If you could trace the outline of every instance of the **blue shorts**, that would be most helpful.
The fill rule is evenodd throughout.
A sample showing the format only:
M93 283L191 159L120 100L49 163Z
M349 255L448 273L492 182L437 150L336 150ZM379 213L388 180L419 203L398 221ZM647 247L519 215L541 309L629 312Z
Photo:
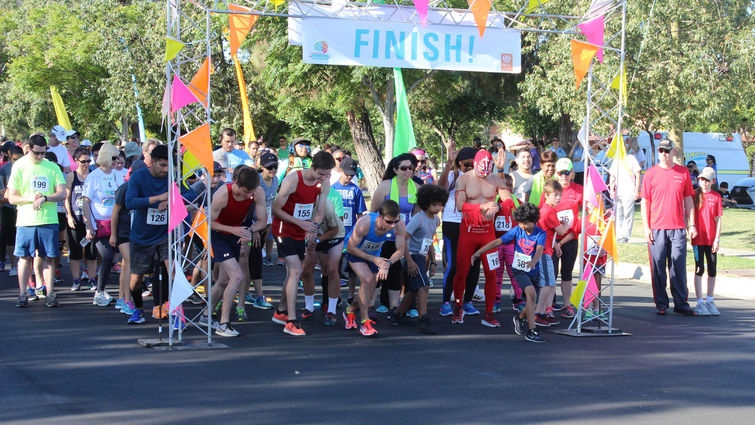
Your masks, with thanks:
M424 287L429 287L431 283L426 271L426 256L419 254L411 254L411 257L418 267L418 274L414 276L409 275L406 266L406 262L402 258L402 262L404 265L405 279L407 283L407 287L410 292L415 293L420 289Z
M556 279L552 255L542 254L539 264L540 268L540 281L539 285L541 288L546 286L551 287L556 287Z
M36 257L34 256L53 258L59 256L59 225L57 224L51 224L35 226L20 226L16 228L16 237L14 255L17 257Z
M238 236L213 231L211 234L212 256L214 262L223 262L232 259L238 261L240 254L240 245Z
M347 253L346 257L349 263L365 263L373 273L377 273L379 269L378 268L374 263L365 260Z

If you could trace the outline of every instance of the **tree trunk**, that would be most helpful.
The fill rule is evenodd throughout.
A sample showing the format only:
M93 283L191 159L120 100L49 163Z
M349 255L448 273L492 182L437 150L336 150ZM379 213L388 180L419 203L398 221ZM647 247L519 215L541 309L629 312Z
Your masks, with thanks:
M559 141L560 147L564 149L566 152L570 152L572 146L576 140L576 134L574 130L574 124L570 117L570 115L565 113L561 113L559 120Z
M682 130L675 128L670 130L668 136L671 141L673 141L677 152L674 158L674 163L684 166L685 164L684 151L683 134Z
M650 168L657 163L656 156L656 150L654 136L653 132L647 128L645 128L646 133L648 134L650 146L651 148L647 159L646 160L646 168ZM651 162L647 163L648 159Z
M128 141L129 135L130 119L125 115L121 117L121 133L120 135L121 145L126 145L124 144Z
M381 180L385 167L375 141L368 112L364 105L361 105L354 109L347 111L347 119L356 153L360 166L364 172L367 186L370 192L374 192Z

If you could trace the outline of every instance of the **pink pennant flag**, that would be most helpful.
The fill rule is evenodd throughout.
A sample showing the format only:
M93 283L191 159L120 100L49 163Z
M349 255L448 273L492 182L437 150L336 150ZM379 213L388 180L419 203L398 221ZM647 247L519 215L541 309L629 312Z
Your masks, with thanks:
M175 182L174 182L170 189L170 199L171 213L169 219L169 232L175 228L189 215L181 196L180 191Z
M197 98L180 79L177 75L174 75L171 93L171 106L170 110L172 114L185 106L195 102L200 102Z
M584 194L585 200L590 203L595 207L599 206L598 203L597 197L599 193L608 190L595 165L591 162L588 168L585 181Z
M591 265L587 264L585 268L585 275L583 275L583 280L587 280L587 283L583 297L583 308L586 309L589 304L596 298L598 291L597 285L593 274ZM586 273L589 272L589 275Z
M413 0L414 5L417 12L421 19L421 23L424 27L427 23L427 17L429 4L429 0Z
M601 15L596 18L578 25L577 26L586 37L587 41L592 44L597 46L601 46L598 50L596 55L600 63L603 63L603 50L602 46L604 45L604 32L605 24L604 15Z
M170 96L170 83L166 80L165 86L164 93L162 101L161 114L162 116L161 127L165 122L166 117L168 117L170 110L170 103L171 105Z

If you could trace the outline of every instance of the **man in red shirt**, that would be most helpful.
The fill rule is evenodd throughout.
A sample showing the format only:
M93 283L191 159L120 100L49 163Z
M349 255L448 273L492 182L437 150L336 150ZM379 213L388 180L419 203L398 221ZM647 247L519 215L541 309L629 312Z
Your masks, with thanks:
M688 296L686 269L686 229L691 239L697 236L693 204L693 190L689 173L685 167L672 163L676 149L671 139L665 138L658 143L659 163L646 172L642 185L642 195L641 208L646 239L649 245L651 276L654 300L657 308L657 314L665 315L670 303L666 292L667 266L670 271L670 281L671 291L674 301L674 312L690 316L695 314L687 302Z

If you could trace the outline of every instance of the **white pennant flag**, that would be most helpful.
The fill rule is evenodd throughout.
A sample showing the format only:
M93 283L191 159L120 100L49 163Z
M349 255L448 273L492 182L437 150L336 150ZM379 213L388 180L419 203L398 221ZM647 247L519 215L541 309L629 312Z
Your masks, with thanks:
M184 275L183 270L178 261L174 259L174 274L173 283L170 294L169 305L171 309L171 313L175 312L177 308L181 306L182 302L184 301L193 294L193 288Z
M577 137L579 141L582 145L584 149L588 150L588 146L587 142L588 140L587 131L588 125L587 118L586 116L581 127L578 133Z

